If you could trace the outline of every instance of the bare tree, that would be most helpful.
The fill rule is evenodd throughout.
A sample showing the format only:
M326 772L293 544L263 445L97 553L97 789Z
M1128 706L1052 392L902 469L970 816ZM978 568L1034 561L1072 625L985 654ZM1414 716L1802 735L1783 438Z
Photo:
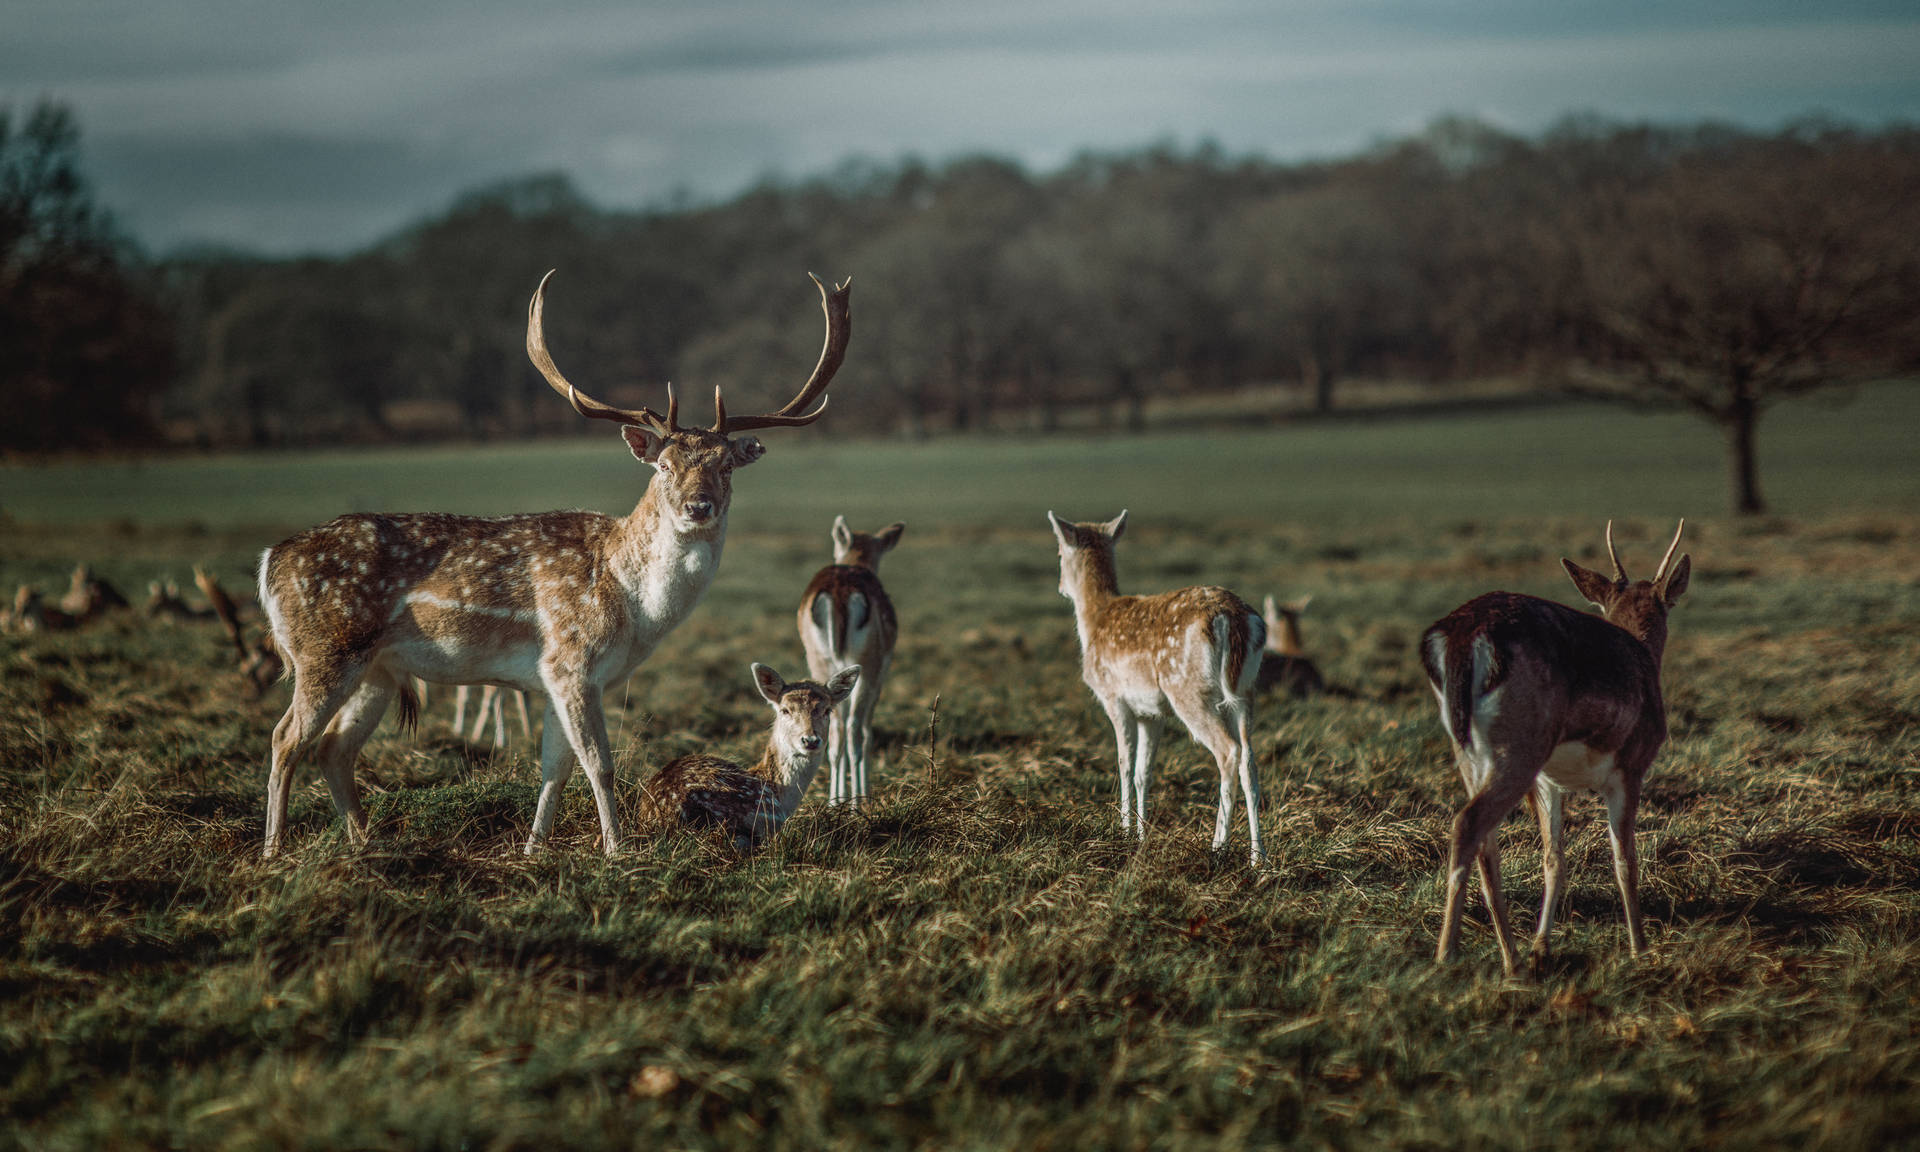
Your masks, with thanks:
M1590 185L1575 201L1568 222L1584 310L1573 336L1566 386L1578 393L1636 407L1690 411L1718 425L1727 438L1734 509L1744 514L1765 511L1758 470L1757 431L1761 415L1780 400L1857 382L1897 367L1911 343L1915 289L1920 286L1920 146L1911 133L1868 137L1829 129L1786 132L1777 137L1695 141L1645 178Z

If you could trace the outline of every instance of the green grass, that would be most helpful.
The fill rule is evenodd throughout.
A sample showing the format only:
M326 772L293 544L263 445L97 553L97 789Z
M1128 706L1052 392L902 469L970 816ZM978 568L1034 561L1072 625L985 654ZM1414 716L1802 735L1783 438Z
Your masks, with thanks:
M906 511L920 524L1037 522L1050 504L1065 516L1105 518L1124 505L1144 519L1205 524L1224 516L1274 523L1303 522L1332 527L1382 516L1456 520L1500 516L1712 516L1728 508L1725 453L1713 427L1686 415L1644 415L1602 407L1573 406L1453 419L1379 420L1113 438L948 438L925 443L832 441L831 434L766 433L766 459L738 475L734 527L755 531L811 526L825 509L883 523ZM433 510L491 514L577 507L623 513L644 489L644 472L610 429L584 440L560 443L365 450L0 468L0 513L26 524L124 522L232 527L306 525L349 511ZM1843 404L1820 398L1784 405L1769 414L1761 428L1762 483L1782 515L1813 515L1864 509L1920 511L1920 387L1905 381L1863 389Z
M793 599L824 555L831 514L910 523L884 573L901 609L903 644L879 714L880 792L870 813L827 812L813 796L769 852L742 862L695 838L648 839L607 863L584 786L570 788L550 850L521 858L538 772L525 739L498 753L449 734L441 699L417 735L381 729L361 761L375 843L352 851L317 779L299 778L285 859L259 862L267 737L287 692L246 702L215 631L125 617L72 633L0 640L0 1147L1480 1147L1896 1147L1920 1122L1920 502L1895 417L1913 427L1910 393L1881 389L1848 410L1814 409L1769 441L1771 491L1788 515L1755 523L1723 519L1716 443L1695 425L1600 413L1121 440L822 447L781 443L742 478L725 566L706 602L611 703L624 805L653 766L694 747L747 755L766 723L746 663L800 668ZM1595 558L1610 514L1630 567L1647 567L1683 511L1696 579L1675 616L1666 672L1673 736L1648 787L1640 834L1652 955L1629 961L1596 801L1570 812L1569 897L1552 970L1538 983L1504 981L1476 894L1459 964L1432 966L1446 828L1461 791L1411 649L1420 627L1469 595L1499 586L1571 600L1557 557ZM1086 690L1042 512L1107 515L1131 505L1122 585L1143 592L1197 582L1315 597L1306 635L1338 697L1262 706L1255 725L1271 864L1210 852L1212 768L1186 739L1166 741L1144 850L1119 837L1110 730ZM253 490L270 460L153 465L124 507L35 505L0 473L19 523L0 531L0 588L90 560L125 587L205 561L240 588L259 546L358 497L382 507L398 454L279 461L319 489ZM536 507L638 488L618 448L421 453L405 506ZM1533 832L1519 817L1506 828L1506 876L1523 927L1540 889ZM216 509L182 500L220 470L247 489Z

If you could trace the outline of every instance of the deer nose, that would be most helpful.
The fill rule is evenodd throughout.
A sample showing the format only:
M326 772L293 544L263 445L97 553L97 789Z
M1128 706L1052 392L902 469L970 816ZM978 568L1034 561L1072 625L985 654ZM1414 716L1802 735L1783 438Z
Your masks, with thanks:
M684 509L687 518L695 523L703 523L712 518L714 511L714 503L706 498L686 502Z
M812 734L806 734L801 737L799 742L803 750L811 752L820 748L822 741L818 735Z

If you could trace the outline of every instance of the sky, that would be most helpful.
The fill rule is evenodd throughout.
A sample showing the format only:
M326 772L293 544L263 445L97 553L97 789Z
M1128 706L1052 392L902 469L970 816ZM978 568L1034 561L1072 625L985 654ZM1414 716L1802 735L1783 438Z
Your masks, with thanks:
M1765 129L1813 112L1872 125L1920 118L1920 7L1909 0L1186 0L959 0L942 4L831 0L674 0L670 2L455 0L6 0L0 47L0 104L22 110L41 97L65 102L79 117L87 168L99 198L151 252L211 243L274 255L350 252L447 208L464 190L535 173L564 171L595 204L617 209L730 196L762 178L819 175L851 157L881 162L991 151L1045 172L1082 151L1203 142L1284 161L1348 154L1450 115L1475 116L1512 131L1535 132L1570 112L1667 123L1715 119Z

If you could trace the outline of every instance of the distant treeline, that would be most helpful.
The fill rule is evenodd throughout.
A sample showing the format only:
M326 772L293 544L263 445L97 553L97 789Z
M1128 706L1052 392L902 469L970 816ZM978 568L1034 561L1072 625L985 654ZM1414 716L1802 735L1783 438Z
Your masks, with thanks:
M1690 406L1734 431L1740 404L1915 363L1920 274L1920 131L1807 121L1768 135L1715 125L1671 128L1571 119L1532 139L1460 119L1335 162L1285 164L1205 147L1087 155L1048 175L993 157L848 165L819 179L761 185L721 204L652 211L600 210L554 174L471 192L447 211L364 251L338 258L264 259L218 252L141 265L118 246L136 292L172 320L165 341L142 335L126 386L127 431L218 447L425 436L513 437L582 427L525 362L525 302L551 267L547 335L563 370L606 400L658 404L670 379L699 414L714 383L743 409L786 398L810 368L821 338L817 300L803 273L855 278L853 349L835 389L834 433L1055 426L1074 412L1137 426L1146 400L1287 380L1317 407L1337 406L1341 380L1362 375L1433 383L1503 376ZM80 349L51 357L34 389L77 388L83 400L37 406L39 445L96 442L111 389ZM0 251L13 290L17 257Z

